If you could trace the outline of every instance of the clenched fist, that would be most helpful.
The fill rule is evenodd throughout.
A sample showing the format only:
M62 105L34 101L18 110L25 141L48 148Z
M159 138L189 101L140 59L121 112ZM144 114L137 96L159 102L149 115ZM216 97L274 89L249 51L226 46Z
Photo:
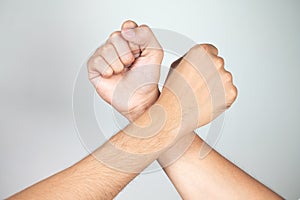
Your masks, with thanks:
M157 100L159 93L157 82L158 83L160 72L160 67L163 57L163 50L149 27L145 25L138 26L134 21L125 21L122 26L121 31L117 31L111 34L106 43L99 47L90 58L88 62L88 71L89 79L95 87L97 92L104 100L110 104L131 121L140 115Z
M207 44L202 45L197 45L190 49L185 56L173 63L160 97L157 103L161 105L167 115L167 122L174 124L174 129L176 125L180 124L186 134L210 122L224 111L233 103L237 96L237 90L232 81L232 74L224 69L224 59L218 56L218 51L214 46Z

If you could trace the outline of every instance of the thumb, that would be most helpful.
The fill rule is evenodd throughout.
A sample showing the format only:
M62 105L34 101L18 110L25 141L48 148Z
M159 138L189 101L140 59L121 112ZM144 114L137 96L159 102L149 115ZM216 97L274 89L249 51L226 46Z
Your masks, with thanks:
M149 53L153 50L162 50L162 48L154 35L152 31L148 26L144 25L131 29L123 29L121 32L122 35L124 39L135 44L140 46L141 51L145 54Z

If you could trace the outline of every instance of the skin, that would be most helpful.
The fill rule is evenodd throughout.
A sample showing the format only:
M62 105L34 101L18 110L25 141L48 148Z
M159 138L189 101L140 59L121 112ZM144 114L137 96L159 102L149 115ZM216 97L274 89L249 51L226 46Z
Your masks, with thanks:
M88 61L88 72L90 81L94 86L98 94L107 102L111 104L131 121L136 118L153 104L157 99L159 95L159 92L157 84L160 74L160 67L163 57L163 51L160 45L156 39L150 28L145 25L140 26L135 29L136 36L132 38L128 30L132 30L131 27L138 27L133 21L127 21L122 26L122 31L113 32L105 44L99 47ZM125 94L131 94L136 87L139 87L130 99L118 98L118 95ZM145 78L144 74L147 74L147 78Z
M69 168L34 185L14 195L10 199L111 199L146 167L161 156L163 152L169 153L179 144L196 128L208 123L232 104L236 97L236 89L224 68L220 66L210 72L208 76L204 78L197 70L201 69L201 62L208 58L212 60L217 60L216 49L212 46L197 45L190 50L169 75L166 84L157 100L152 97L159 95L151 92L157 85L151 84L135 90L125 104L121 103L115 106L132 121L126 128L118 133L91 155ZM179 191L185 187L189 192L187 184L195 176L197 181L198 191L203 191L202 196L210 197L214 193L224 193L227 197L231 195L239 197L254 197L256 191L259 196L261 191L256 182L252 183L248 175L242 176L242 172L236 168L232 169L229 164L223 166L226 161L218 154L206 158L206 162L199 163L195 154L201 141L194 139L193 144L183 156L165 170ZM125 75L135 68L121 72L121 67L118 61L110 62L105 60L108 66L98 58L97 62L90 61L95 65L88 64L93 70L89 77L92 82L96 87L98 93L109 103L121 102L118 98L114 101L115 93L109 94L109 90L118 91L128 88L119 85L121 79L132 80ZM212 101L207 98L210 94L206 84L215 77L219 77L223 85L225 100L218 102L217 106L212 105ZM236 183L231 180L238 180L254 187L247 193L244 188L235 193L230 192L216 184L224 182L224 177L229 179L228 181L233 187ZM158 63L150 49L157 47L153 39L143 44L139 44L141 61L145 60L150 54L152 59L150 64L155 67ZM200 112L190 112L190 107L188 99L194 99L192 107ZM181 93L184 84L188 84L190 92ZM265 188L266 192L262 192L269 199L277 196L271 196L271 192ZM137 134L148 133L152 137L133 137ZM149 96L145 99L139 100L145 90ZM115 50L110 47L104 51L100 51L100 55L104 52L108 55L108 50ZM135 41L136 35L129 42L136 44L139 40ZM187 175L181 178L182 170L186 171ZM201 178L209 184L205 185L200 183ZM187 192L181 191L180 194L184 197ZM134 102L143 102L140 107ZM151 101L155 102L152 106L148 107ZM164 123L160 124L160 119L164 119ZM146 111L138 117L138 113ZM185 196L189 199L193 196ZM130 48L135 45L129 44ZM177 85L179 80L182 84ZM200 196L199 192L194 195ZM97 70L100 76L96 75ZM235 172L232 179L232 172ZM149 31L148 27L144 29ZM106 75L103 70L107 71ZM213 161L207 160L209 158Z
M158 100L142 115L135 120L123 130L118 133L102 146L94 152L94 156L91 155L81 161L73 166L57 174L42 181L11 197L11 199L79 199L111 199L117 195L121 189L127 185L141 171L157 158L165 150L176 142L178 137L181 133L178 128L182 125L179 110L180 110L179 103L174 94L165 89ZM143 139L131 136L127 133L133 134L136 131L153 133L152 137ZM153 119L165 117L165 123L160 127L159 131L154 131L159 124ZM113 165L117 163L120 169L116 169L112 165L105 165L111 161ZM123 171L129 169L134 167L134 172ZM177 106L169 107L169 102L173 103ZM160 108L165 111L162 115Z
M229 161L213 150L205 159L199 159L199 152L203 142L201 138L193 132L192 132L180 141L173 147L161 155L158 160L161 165L183 199L200 199L198 198L215 199L251 198L260 199L280 199L282 198L244 172ZM224 59L218 56L218 50L211 45L204 45L200 46L210 53L213 59L215 66L219 68L224 77L223 81L232 84L232 75L224 69ZM134 101L133 107L136 107L141 102L149 102L143 105L148 106L152 104L152 100L156 98L159 92L157 87L153 87L146 91ZM161 63L163 56L160 45L155 43L156 48L150 50L151 59L146 56L142 58L148 62L153 62L157 64ZM117 34L121 34L122 30L138 28L138 24L130 20L123 23L121 28L121 32L116 32L111 35L109 41ZM137 48L132 39L127 41L124 37L122 44L129 46L126 49L134 54ZM119 111L122 113L117 102L112 103L110 98L106 99L106 94L101 91L97 90L99 95ZM237 92L235 86L229 86L230 90L226 93L232 93L232 99L228 99L229 102L233 102ZM135 110L133 116L137 117L143 114L143 110L147 110L147 107L140 110ZM151 68L147 68L147 72L154 76L152 80L158 80L159 74L151 72ZM188 150L180 157L174 161L174 155L179 156L178 151L182 152L189 146ZM140 56L135 61L134 68L145 63L139 62ZM157 42L151 32L147 29L150 33L148 39ZM172 65L173 69L177 67L181 60L177 60ZM212 116L200 125L201 126L211 121ZM130 116L124 115L130 120L135 119ZM125 67L131 63L122 62ZM110 75L109 78L110 79L117 75ZM115 49L118 49L118 46L114 45ZM152 97L147 96L150 93ZM171 165L169 161L173 161ZM122 58L119 53L119 58ZM104 58L106 57L100 53ZM195 173L188 173L191 171ZM89 60L92 61L93 57ZM157 54L157 56L152 55ZM101 70L99 74L101 75Z

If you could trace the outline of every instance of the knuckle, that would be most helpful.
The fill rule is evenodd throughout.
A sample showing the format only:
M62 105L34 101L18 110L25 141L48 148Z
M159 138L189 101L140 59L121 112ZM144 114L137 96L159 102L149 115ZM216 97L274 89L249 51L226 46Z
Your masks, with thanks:
M100 56L92 56L87 62L87 69L89 73L90 73L94 72L99 71L100 68L99 68L102 64L103 66L103 58Z
M201 48L205 50L207 53L210 47L210 45L208 44L199 44L199 48Z
M205 50L205 48L203 46L203 44L197 44L193 46L192 49L196 50L200 50L204 49Z
M110 34L109 38L111 39L117 37L121 35L121 32L119 31L114 31L114 32Z
M87 63L87 67L88 71L91 71L92 67L92 62L93 64L92 58L90 58Z
M229 108L233 103L236 99L237 97L238 91L237 93L237 89L233 84L232 87L228 90L226 107Z
M212 53L213 55L216 51L218 54L218 50L214 45L210 44L200 44L201 48L202 48L208 53Z
M210 53L212 45L208 44L196 44L192 49L199 51L203 51L207 53Z
M152 31L150 27L146 25L142 24L144 25L139 26L140 30L142 30L143 33L147 36L148 36L153 33L152 32Z
M225 61L224 60L222 57L217 57L216 59L216 63L218 68L223 68L224 66Z
M150 30L150 27L148 25L144 24L140 25L139 27L145 30Z
M97 56L95 57L91 57L88 62L88 67L90 68L94 66L95 65L99 64L101 60L101 57Z
M237 87L236 89L236 86L233 85L230 90L231 101L232 100L233 102L236 98L238 93Z
M113 48L114 47L110 44L109 43L105 44L105 45L101 47L100 52L100 54L106 54L110 52Z
M123 22L123 26L126 26L124 25L131 27L132 27L132 28L137 26L136 22L135 22L132 20L127 20Z
M206 51L207 50L203 49L201 44L197 44L195 45L191 48L187 54L188 55L190 55L195 56L200 55L206 52Z
M226 81L231 82L233 77L232 78L232 74L230 72L226 72L225 75L226 79L225 77Z
M105 47L105 44L97 48L94 54L99 54L97 55L101 54L103 47L104 45Z
M95 58L92 57L91 56L87 62L87 66L89 69L92 65L94 61L92 60Z
M123 22L125 23L122 24L131 23L135 23L131 20L129 19Z

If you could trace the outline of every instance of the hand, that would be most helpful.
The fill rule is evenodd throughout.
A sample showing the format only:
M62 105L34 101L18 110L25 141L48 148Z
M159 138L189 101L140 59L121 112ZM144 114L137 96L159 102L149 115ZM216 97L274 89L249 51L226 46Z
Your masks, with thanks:
M142 113L156 101L159 95L158 84L160 73L160 67L163 57L163 51L150 28L146 25L138 26L134 21L125 21L122 26L121 31L117 31L111 34L105 44L98 48L88 61L88 72L90 80L96 89L97 93L107 102L110 104L131 121L142 114Z
M228 108L230 107L237 97L237 90L232 81L232 74L224 69L224 59L218 56L218 51L214 46L205 44L206 45L197 45L190 49L188 53L182 58L174 62L168 76L164 87L157 103L163 106L165 112L169 116L167 120L174 124L174 128L179 123L185 131L184 132L188 133L199 127L204 125L210 122Z

